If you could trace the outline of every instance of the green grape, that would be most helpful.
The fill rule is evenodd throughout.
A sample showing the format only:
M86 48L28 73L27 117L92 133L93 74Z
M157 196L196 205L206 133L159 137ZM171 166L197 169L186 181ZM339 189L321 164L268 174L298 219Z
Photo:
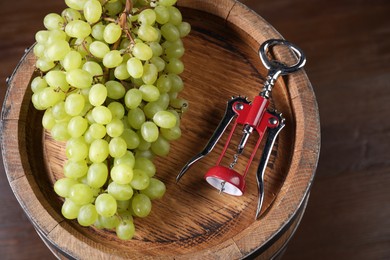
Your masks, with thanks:
M93 138L96 139L102 139L106 134L106 127L103 125L96 123L94 123L90 125L88 130Z
M79 137L77 138L72 138L67 141L66 148L66 155L68 159L76 161L82 161L86 159L88 155L88 146L84 139L85 138Z
M115 158L119 158L125 155L125 154L127 150L127 146L126 142L123 138L119 137L115 137L111 139L109 143L109 153L111 157Z
M125 95L124 100L126 107L130 109L134 109L138 107L142 101L143 93L138 89L133 88L133 89L128 90Z
M126 64L127 66L127 70L130 76L134 78L141 78L143 74L143 66L142 62L137 58L133 57L129 59Z
M182 22L178 25L179 33L180 31L180 36L181 38L185 37L190 33L191 29L191 25L187 22Z
M50 33L50 31L45 30L41 30L39 31L35 34L35 38L36 42L42 44L46 44L48 40Z
M154 10L150 9L144 9L138 16L138 22L142 24L143 25L153 25L155 22L156 18L156 14Z
M108 176L108 169L106 164L104 163L94 163L90 165L90 166L87 173L87 182L90 187L95 188L100 188L106 183Z
M168 41L172 42L178 40L180 37L180 32L178 28L174 25L171 23L167 23L163 25L162 25L161 29L161 33L164 38Z
M65 31L68 36L75 38L83 39L90 35L92 30L90 25L86 22L81 20L74 20L67 23L67 25L65 27Z
M120 65L115 68L114 73L115 77L120 80L125 80L129 78L130 76L130 75L127 69L127 62L122 62Z
M80 207L77 218L79 225L87 227L93 225L98 219L98 214L94 205L92 204L88 204Z
M142 79L145 84L150 84L148 85L154 84L157 79L158 75L158 71L157 67L153 64L151 63L147 63L149 64L145 64L143 70L144 72L142 76Z
M121 37L122 31L120 25L113 23L109 23L105 28L104 30L103 37L106 43L107 42L108 44L112 44L114 43Z
M64 101L60 101L51 108L52 115L56 121L60 122L61 121L65 121L65 120L69 119L69 115L66 113L65 108L65 103Z
M62 71L54 70L50 70L45 76L46 83L51 87L58 88L59 88L63 91L67 91L69 89L69 85L66 80L66 76L64 72Z
M154 142L151 145L151 149L153 153L159 156L164 156L168 155L170 148L170 142L160 135L159 135L158 139Z
M89 92L89 102L94 106L99 106L103 104L107 97L107 88L102 84L99 83L92 86Z
M142 24L138 29L138 37L144 41L149 42L153 42L158 40L159 35L158 30L153 27L153 26L146 24Z
M66 77L67 82L72 86L78 88L88 88L91 86L92 82L93 79L91 74L89 72L82 69L74 69L67 72Z
M65 198L69 196L70 188L74 185L78 183L75 179L68 178L64 177L66 178L62 178L56 181L54 185L54 190L56 193L58 195Z
M129 49L131 48L131 44L132 44L128 38L122 38L121 42L119 46L119 49ZM130 58L130 54L129 53L125 53L124 56L124 61L126 61Z
M43 117L42 118L42 124L45 129L50 130L51 130L56 123L56 120L53 115L51 109L47 109L44 113Z
M45 72L53 68L54 66L55 68L55 63L53 61L49 61L44 59L38 59L36 62L36 67L40 70L44 72Z
M90 204L86 204L88 205L85 205L80 208L79 213L77 219L78 223L82 226L91 226L98 218L98 214L94 205Z
M107 106L108 108L111 112L113 118L121 119L123 118L125 113L125 109L123 105L119 102L113 101Z
M176 124L176 117L171 112L167 111L158 111L153 117L153 122L158 126L162 128L171 128L175 126Z
M144 140L151 143L157 140L159 133L159 131L157 126L155 123L148 121L144 123L143 123L140 130L141 131L141 135Z
M117 215L109 216L111 217L106 217L99 215L98 219L102 226L107 229L112 229L116 228L119 224L120 220Z
M123 122L119 119L117 118L113 118L111 122L106 125L106 130L107 134L111 137L118 137L122 134L124 130L124 126Z
M87 174L88 168L88 166L84 160L80 161L78 161L68 160L65 164L63 168L64 174L66 177L76 179L82 177Z
M103 70L101 66L97 63L92 61L88 61L83 64L82 69L86 71L91 75L94 77L102 77L103 75Z
M94 119L93 120L92 110L91 110L87 112L85 116L85 117L90 125L96 123Z
M83 137L84 137L85 142L90 145L94 140L97 140L91 135L91 131L89 131L89 128L85 133Z
M135 163L135 159L133 153L130 151L126 151L125 155L119 158L115 158L114 161L114 165L126 164L127 165L132 169L133 168Z
M168 73L180 74L184 71L184 67L183 62L179 59L175 58L171 58L165 68Z
M159 180L154 178L150 178L150 182L149 186L145 189L140 191L141 193L149 197L151 200L158 199L162 198L166 191L166 187L164 183L163 182Z
M88 0L84 5L83 9L83 13L85 18L87 22L91 24L95 23L99 21L102 14L102 7L101 3L97 0Z
M51 135L54 140L59 141L65 141L69 139L70 137L70 136L67 130L67 124L69 124L65 121L63 122L59 122L54 125L51 129Z
M138 194L134 194L132 199L131 206L134 213L137 217L145 217L149 215L152 206L151 201L147 195L140 193Z
M104 41L104 33L105 25L101 24L103 23L98 23L94 25L93 24L91 31L92 29L91 34L93 37L95 39L99 41Z
M99 214L97 219L93 224L93 226L98 229L103 229L104 227L101 223L100 219L99 218Z
M170 97L168 93L162 93L157 101L153 102L150 103L155 103L163 109L161 110L166 110L168 108L170 101Z
M36 43L33 48L33 51L34 55L38 57L39 58L43 58L46 50L46 46L45 45L40 43Z
M135 161L134 168L134 169L138 169L141 170L146 173L149 177L153 177L154 176L156 172L156 168L154 164L150 159L143 157L137 157Z
M88 127L88 121L84 118L80 116L77 116L70 119L67 128L69 133L71 137L79 137L83 135L87 129Z
M142 99L146 101L150 102L158 100L159 96L160 96L160 92L159 92L158 88L153 85L149 85L145 84L138 89L141 91L142 95Z
M170 102L170 106L172 106L174 108L178 109L182 109L183 113L188 107L188 101L184 99L180 98L174 98L176 99L171 99Z
M75 116L79 115L82 111L85 105L85 100L82 94L72 93L66 98L65 103L65 110L68 115Z
M139 169L134 169L133 172L133 178L131 182L130 183L131 187L132 187L137 190L142 190L148 187L149 185L150 178L149 178L148 174L143 171Z
M115 165L111 170L111 177L113 181L119 184L129 184L131 181L133 177L133 170L129 165L125 164L122 163L122 164Z
M33 93L40 92L38 91L42 90L47 87L47 83L45 79L39 76L36 76L32 81L30 86Z
M49 30L61 29L63 27L64 23L64 19L59 15L54 13L50 13L45 16L43 22L44 26Z
M153 50L152 51L154 57L158 57L162 55L163 53L163 49L161 45L157 42L153 42L149 43L149 47Z
M152 119L155 114L159 111L164 110L160 103L157 101L153 102L151 102L145 105L144 108L144 112L147 118L148 118Z
M116 213L117 209L117 204L115 198L111 195L106 193L102 193L104 194L101 194L96 198L95 203L96 210L98 214L104 217L110 217L112 216Z
M107 89L107 96L112 99L120 99L125 96L126 90L123 85L120 82L112 80L111 81L107 81L105 84Z
M127 116L127 120L130 126L135 129L140 129L142 125L145 121L145 115L143 111L143 110L138 107L135 108L130 110L129 109Z
M160 5L156 7L154 11L155 11L156 17L156 21L160 24L164 24L168 22L169 21L169 17L170 15L168 10L165 6L161 5Z
M160 0L159 3L160 5L165 6L171 6L175 4L177 0Z
M135 157L137 158L141 157L150 159L150 161L151 159L152 161L155 156L155 154L149 149L150 147L146 150L143 150L139 149L139 148L135 150Z
M176 99L177 98L179 93L177 92L170 91L169 93L168 91L168 93L170 100L172 99Z
M144 139L141 134L141 131L138 131L137 133L139 137L140 142L136 151L136 152L140 150L141 151L145 151L150 149L151 143L145 140Z
M70 48L69 43L64 40L60 40L52 43L46 47L45 56L48 60L53 61L58 61L64 59L64 58L68 53L70 50Z
M139 42L135 44L132 50L132 53L134 56L136 58L143 61L149 60L153 55L153 51L152 50L147 44L140 42ZM131 74L129 70L130 76Z
M95 122L101 124L105 125L111 122L112 118L112 116L111 112L107 107L103 106L96 106L92 111L92 116Z
M61 211L62 215L67 219L76 219L78 215L81 205L79 205L74 202L70 199L66 198L62 206Z
M181 136L181 131L180 127L176 125L172 128L168 129L161 128L160 131L161 135L166 139L170 141L176 140L180 138Z
M119 13L123 11L124 7L123 6L122 1L106 1L104 6L105 12L108 14L106 15L113 16L118 15Z
M165 45L165 49L164 50L166 59L177 58L181 58L184 54L185 50L181 40L178 40L176 41Z
M108 193L112 195L117 201L125 201L130 199L133 195L133 191L132 187L128 184L119 184L115 182L111 182L108 186Z
M119 238L123 240L129 240L134 236L135 230L134 223L130 220L122 220L118 225L116 228L116 233L118 237Z
M167 7L167 8L169 12L170 20L169 18L169 23L172 23L174 25L179 25L182 21L182 15L180 11L180 10L173 6L172 6Z
M85 3L89 0L65 0L66 5L71 8L79 11L83 10Z
M131 214L128 210L130 203L130 199L126 200L117 200L117 211L122 219L133 219Z
M81 17L81 13L76 10L72 8L67 8L62 11L61 15L67 23L68 22L75 20L79 20L83 17Z
M46 107L47 108L53 106L57 103L63 100L64 100L65 96L64 92L56 90L58 89L54 87L47 87L38 93L39 95L39 102L42 107Z
M89 59L90 53L88 50L90 45L93 41L93 39L89 36L85 38L70 39L73 46L74 50L78 51L82 56L85 59Z
M45 42L46 47L47 46L51 45L56 42L63 41L68 42L68 40L67 36L65 32L59 29L57 29L49 31L49 36L47 40L47 42Z
M111 50L113 51L110 51L106 54L105 55L103 59L103 65L108 68L114 68L118 66L122 63L123 59L123 58L121 55L120 51L116 50Z
M92 55L98 58L103 59L106 54L110 52L110 48L109 47L106 43L99 41L93 41L89 46L89 50Z
M79 183L74 185L70 188L69 195L69 199L70 199L75 203L78 205L83 205L87 204L91 202L93 198L93 192L91 188L87 185L82 183Z
M125 141L127 145L127 149L135 149L139 146L140 142L140 140L138 134L132 130L127 128L126 130L125 128L121 136Z
M68 71L80 68L80 67L82 63L82 57L80 53L76 51L72 50L68 52L61 63L65 70Z
M184 86L183 82L180 76L176 75L177 74L169 73L168 76L171 82L171 89L170 91L174 92L178 92L182 91L182 90Z
M164 70L165 66L165 62L162 58L154 56L153 56L150 61L157 69L158 72L160 72Z
M109 154L109 146L107 141L102 139L95 139L91 144L89 150L89 159L94 163L100 163L106 160Z

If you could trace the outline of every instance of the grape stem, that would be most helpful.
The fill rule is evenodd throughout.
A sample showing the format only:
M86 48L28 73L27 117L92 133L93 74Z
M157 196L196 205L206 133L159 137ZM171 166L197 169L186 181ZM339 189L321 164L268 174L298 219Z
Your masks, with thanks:
M123 12L121 14L119 18L119 24L122 29L125 33L129 40L130 40L131 44L135 44L135 42L133 38L127 25L127 18L129 15L133 7L131 0L126 0L125 8ZM113 49L117 49L121 41L121 39L118 39L118 41L114 43L113 48Z
M127 25L127 18L131 11L133 7L131 0L126 0L125 8L123 12L121 14L119 18L119 22L118 22L120 26L125 33L127 37L130 41L133 46L136 43L131 35L131 34ZM116 50L119 46L121 42L121 38L120 38L113 44L112 49L112 50ZM104 70L104 77L105 81L107 81L110 73L110 69L106 68Z
M104 17L103 20L109 22L117 22L117 20L113 18L109 17Z

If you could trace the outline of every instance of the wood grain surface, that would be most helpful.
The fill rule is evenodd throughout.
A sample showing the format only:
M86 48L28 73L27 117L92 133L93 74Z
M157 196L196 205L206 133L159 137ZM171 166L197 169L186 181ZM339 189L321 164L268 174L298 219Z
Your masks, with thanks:
M190 170L186 177L177 185L174 176L199 147L206 142L222 116L227 99L239 93L253 97L258 95L267 73L258 56L258 46L268 39L281 37L270 25L245 6L232 0L225 0L220 6L208 1L187 0L178 2L184 17L192 24L192 32L184 41L187 51L182 61L186 64L186 71L181 75L187 88L180 94L190 102L191 109L182 118L183 138L173 143L170 155L165 158L156 158L157 177L167 184L167 192L163 199L153 202L154 209L148 218L134 220L137 230L133 240L123 241L117 238L114 232L82 227L74 221L65 221L60 212L62 202L53 191L54 182L63 177L63 166L65 162L65 143L53 141L49 131L43 131L40 124L42 113L33 108L31 100L30 80L39 74L34 72L35 58L30 48L9 80L9 90L3 106L2 121L2 141L4 164L10 184L21 206L41 236L53 244L53 248L77 259L118 257L149 258L161 257L178 258L230 257L235 259L261 253L261 259L265 259L277 253L286 242L302 216L311 182L316 168L319 150L319 129L318 112L311 85L302 69L277 80L270 101L271 107L283 112L286 123L285 129L276 141L265 176L265 190L262 214L259 220L255 221L254 216L258 195L255 178L255 163L249 169L245 194L241 197L222 196L202 181L202 175L212 167L225 142L223 136L210 155ZM246 148L235 168L237 172L242 172L258 138L250 138ZM284 62L293 64L295 58L287 49L280 47L272 50L273 55ZM221 165L229 165L235 149L229 149ZM231 143L237 145L241 135L238 130ZM259 160L260 152L254 159ZM214 14L226 16L218 17Z
M390 221L389 194L388 190L390 162L388 132L390 125L386 119L390 112L389 108L390 94L389 88L390 34L390 21L388 17L390 6L389 1L311 1L307 0L287 1L248 1L244 2L267 20L286 38L304 49L309 59L306 69L315 90L320 108L323 138L320 162L307 211L299 228L284 254L284 259L385 259L390 257ZM0 94L3 101L5 90L5 78L10 75L22 55L25 48L33 43L33 34L42 27L42 17L50 11L60 11L63 7L62 0L34 2L21 0L22 1L1 1L0 6L0 39L1 84ZM8 184L2 168L0 180L0 191L4 210L0 210L0 251L4 259L53 259L54 257L38 237L16 201Z

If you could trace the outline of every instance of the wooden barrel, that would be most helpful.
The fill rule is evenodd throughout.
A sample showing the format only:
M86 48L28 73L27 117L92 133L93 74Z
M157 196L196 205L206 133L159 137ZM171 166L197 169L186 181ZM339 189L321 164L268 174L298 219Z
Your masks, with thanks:
M156 159L157 177L165 182L168 190L163 199L154 201L152 212L147 218L134 220L137 228L135 237L130 241L120 241L112 231L81 227L76 222L64 219L61 214L61 199L53 192L53 182L62 176L62 166L65 160L64 144L53 141L50 134L41 127L42 112L35 110L31 103L30 80L35 76L34 65L36 60L30 48L26 53L8 82L9 87L2 111L1 126L1 142L5 168L10 185L21 206L44 241L59 258L92 259L124 258L163 259L234 259L258 257L262 259L271 258L281 251L297 227L304 210L317 164L320 142L319 118L316 100L310 82L303 70L277 80L271 99L272 106L282 112L286 120L286 126L282 131L273 149L265 175L265 194L263 210L259 219L254 220L258 195L255 174L259 158L258 154L246 177L247 185L244 196L234 197L219 193L204 181L203 174L214 165L226 138L222 138L210 155L197 164L176 184L175 177L187 160L202 149L213 132L223 114L227 101L231 96L244 95L251 99L257 95L263 83L266 72L258 56L258 49L261 43L270 38L283 38L274 28L246 6L234 0L183 0L178 2L185 20L192 24L192 32L184 41L186 53L183 59L186 68L182 76L186 87L181 95L189 101L190 107L182 120L182 138L172 143L170 156ZM291 60L291 54L284 49L276 49L274 54L278 59ZM245 162L251 152L240 159ZM245 164L236 168L241 171Z

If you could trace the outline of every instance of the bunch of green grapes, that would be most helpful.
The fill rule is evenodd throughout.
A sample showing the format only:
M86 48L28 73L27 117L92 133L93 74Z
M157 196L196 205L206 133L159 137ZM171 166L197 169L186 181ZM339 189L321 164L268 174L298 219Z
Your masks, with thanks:
M184 53L182 38L190 32L190 25L182 20L182 14L174 5L176 0L65 0L67 7L61 14L52 13L45 16L43 23L46 29L36 32L36 43L33 50L37 58L36 67L41 73L31 83L33 105L36 109L45 110L42 120L43 125L55 140L66 142L66 161L63 168L64 178L57 180L54 186L55 193L64 198L62 213L66 219L76 219L80 225L115 230L118 237L125 240L132 238L135 231L133 217L145 217L150 213L152 205L151 200L161 198L166 190L164 183L154 177L156 170L153 160L153 156L166 156L170 149L170 141L178 139L181 135L180 124L180 116L188 107L186 100L178 97L178 93L183 89L183 82L179 75L183 72L184 66L180 59Z

